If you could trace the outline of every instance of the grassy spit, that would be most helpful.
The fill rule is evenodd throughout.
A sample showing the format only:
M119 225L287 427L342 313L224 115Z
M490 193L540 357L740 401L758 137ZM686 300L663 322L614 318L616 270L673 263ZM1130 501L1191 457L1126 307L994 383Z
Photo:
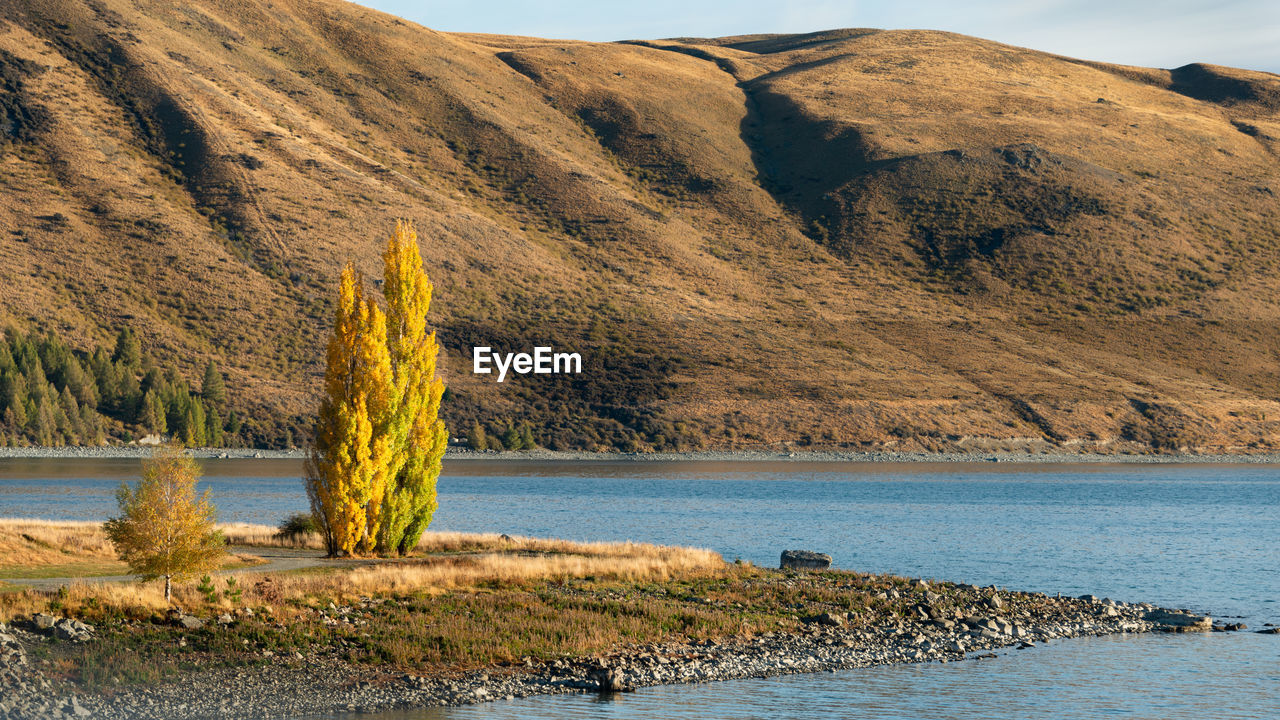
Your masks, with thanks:
M216 595L210 596L188 583L175 587L175 604L208 622L199 630L181 630L167 621L160 583L75 582L56 592L12 589L0 595L0 621L24 620L36 611L71 617L96 625L96 638L88 643L52 642L32 647L33 658L45 661L55 675L88 690L159 681L201 668L311 662L319 657L385 671L442 674L542 660L594 656L645 643L719 639L798 630L803 617L829 612L869 626L901 620L924 598L925 589L903 578L844 572L796 574L725 562L718 554L704 550L629 543L583 543L476 534L428 533L411 558L355 567L308 569L276 574L238 572L239 598L226 593L225 576L215 578ZM109 549L95 524L0 520L0 566L11 567L22 562L54 564L71 552L99 558ZM317 537L288 541L263 526L231 525L223 527L233 544L318 547ZM235 621L221 626L214 619L225 613ZM945 585L930 586L945 595Z

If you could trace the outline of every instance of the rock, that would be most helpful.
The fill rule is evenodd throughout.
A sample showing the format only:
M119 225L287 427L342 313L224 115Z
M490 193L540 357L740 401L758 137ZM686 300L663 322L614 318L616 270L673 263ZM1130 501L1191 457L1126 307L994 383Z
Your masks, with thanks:
M56 619L54 616L44 613L35 613L32 617L32 621L37 630L49 630L54 626Z
M91 711L81 705L77 697L72 696L67 705L67 712L76 717L88 717L92 715Z
M234 621L234 617L228 613L224 613L219 615L216 621L219 625L231 625Z
M190 615L182 615L176 622L177 625L188 630L194 630L202 628L204 626L204 622L198 618Z
M1161 609L1155 609L1144 614L1144 620L1164 627L1169 630L1176 632L1185 632L1208 631L1212 630L1212 619L1206 616L1199 616L1188 613L1175 612Z
M1274 627L1256 631L1258 634L1273 635L1280 635L1280 627Z
M600 693L627 692L631 692L635 689L622 681L620 676L616 670L607 668L598 668L591 672L591 679L595 681L598 687Z
M828 554L802 550L786 550L781 553L780 569L823 570L829 569L833 558Z
M995 609L1000 609L1003 607L1003 603L998 595L994 595L987 599L987 604L990 608Z
M1086 602L1095 603L1099 601L1098 597L1092 594L1081 595L1078 599Z
M844 620L837 615L827 612L818 615L810 616L801 619L806 623L817 624L829 626L840 627L844 625Z
M509 535L504 533L500 535L500 541L507 543L513 542L513 538Z

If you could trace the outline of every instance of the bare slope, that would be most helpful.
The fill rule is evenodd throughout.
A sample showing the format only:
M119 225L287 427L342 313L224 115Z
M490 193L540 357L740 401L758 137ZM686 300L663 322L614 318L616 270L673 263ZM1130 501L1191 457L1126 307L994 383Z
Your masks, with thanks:
M195 2L0 0L0 281L9 289L0 321L51 328L82 345L105 342L122 322L135 323L154 354L175 356L194 378L208 356L218 357L260 440L275 441L313 405L333 278L348 258L376 276L381 238L397 215L417 220L438 293L434 319L448 352L449 418L457 436L473 423L532 422L542 444L569 448L796 445L929 447L1064 443L1273 448L1279 441L1275 325L1280 203L1277 199L1280 78L1201 64L1170 71L1100 65L940 32L847 30L816 34L604 44L438 33L358 6L333 1ZM547 342L585 353L588 371L578 378L517 378L499 386L468 371L472 343L516 350Z

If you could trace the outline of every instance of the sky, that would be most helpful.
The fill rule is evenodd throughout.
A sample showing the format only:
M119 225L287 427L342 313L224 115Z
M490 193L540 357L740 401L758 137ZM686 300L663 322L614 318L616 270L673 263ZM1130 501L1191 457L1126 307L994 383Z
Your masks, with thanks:
M794 33L850 27L946 30L1085 59L1165 68L1204 62L1280 73L1280 0L1148 0L921 0L916 2L803 0L635 0L623 3L600 0L496 0L484 1L359 0L360 4L388 12L437 30L505 34L600 41L673 37L709 37L755 33Z

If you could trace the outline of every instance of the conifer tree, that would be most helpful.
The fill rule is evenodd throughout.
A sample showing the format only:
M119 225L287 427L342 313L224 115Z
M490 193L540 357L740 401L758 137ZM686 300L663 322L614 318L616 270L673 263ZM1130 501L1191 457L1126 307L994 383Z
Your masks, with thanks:
M206 415L201 401L197 398L190 398L186 404L182 428L182 437L184 444L193 447L203 447L207 445L206 428Z
M36 443L42 446L51 446L54 442L54 436L57 426L54 410L54 405L46 394L41 397L35 414L32 420L34 424L33 430Z
M223 433L222 420L219 412L216 406L210 406L206 409L205 438L206 442L209 447L220 447L223 442Z
M518 432L513 425L508 425L502 437L503 443L507 450L518 450L522 448L522 444L520 436Z
M486 450L489 446L485 430L479 423L475 423L468 432L467 437L468 446L474 450Z
M112 360L127 369L135 371L141 368L141 349L140 344L132 329L126 326L118 334Z
M57 418L59 425L59 430L65 434L69 443L77 442L83 433L80 421L80 410L77 402L69 387L64 385L59 398L59 411Z
M208 409L221 409L226 401L224 380L212 358L207 364L203 378L201 395Z
M156 389L150 389L144 394L141 414L143 423L152 434L163 435L167 432L168 428L163 404Z
M233 436L237 435L240 431L242 427L242 422L234 410L229 411L226 423L226 432Z
M20 431L28 422L26 407L28 398L25 379L16 368L4 375L1 389L0 400L6 407L6 414L12 413L11 421L13 429Z

